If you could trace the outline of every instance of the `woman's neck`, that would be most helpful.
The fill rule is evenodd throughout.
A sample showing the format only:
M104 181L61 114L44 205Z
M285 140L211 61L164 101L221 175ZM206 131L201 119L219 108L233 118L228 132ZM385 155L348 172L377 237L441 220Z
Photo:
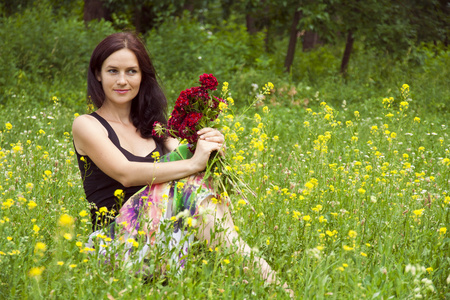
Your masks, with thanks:
M108 102L105 102L96 112L102 117L108 121L117 123L121 123L125 125L127 125L131 123L130 114L131 109L131 105L122 106L118 107L113 105Z

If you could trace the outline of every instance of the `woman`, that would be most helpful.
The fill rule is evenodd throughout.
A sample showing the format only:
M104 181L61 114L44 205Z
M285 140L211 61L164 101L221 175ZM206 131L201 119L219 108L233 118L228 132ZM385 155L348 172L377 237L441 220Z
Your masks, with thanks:
M157 81L155 71L144 45L136 36L130 33L116 33L105 38L95 49L91 58L88 73L88 97L97 109L94 113L77 117L73 124L73 138L87 199L92 205L91 214L94 231L105 226L110 229L111 238L119 234L126 239L136 237L138 233L145 232L147 245L159 244L158 233L160 223L165 220L175 220L173 240L173 245L181 244L184 232L179 219L183 214L192 217L190 225L199 224L197 238L215 244L222 242L228 246L236 245L242 254L250 255L251 248L238 237L226 204L215 201L213 192L202 179L202 174L211 153L223 149L224 137L217 129L205 128L198 132L199 138L195 152L191 158L177 161L163 162L156 161L158 156L172 151L179 145L177 140L169 137L163 139L152 135L154 121L166 123L166 99ZM263 278L270 283L274 281L274 274L264 259L257 259ZM211 233L218 226L224 229L211 240ZM122 226L121 232L113 232L118 223ZM182 244L180 249L185 249L186 244ZM213 213L199 214L200 211Z

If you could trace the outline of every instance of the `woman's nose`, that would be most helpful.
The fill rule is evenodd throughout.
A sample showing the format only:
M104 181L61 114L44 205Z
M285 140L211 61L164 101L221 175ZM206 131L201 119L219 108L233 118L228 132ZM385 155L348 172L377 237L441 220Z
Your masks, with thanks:
M125 75L124 73L120 73L117 79L117 83L121 85L122 85L126 84L126 80Z

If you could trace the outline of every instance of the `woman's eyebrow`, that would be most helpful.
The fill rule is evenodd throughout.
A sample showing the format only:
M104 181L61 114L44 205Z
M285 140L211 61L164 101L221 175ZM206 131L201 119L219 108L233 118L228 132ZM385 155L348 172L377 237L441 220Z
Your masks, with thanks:
M140 68L139 67L138 65L134 65L132 66L127 66L126 69L136 68ZM104 67L107 68L120 68L114 65L108 65Z

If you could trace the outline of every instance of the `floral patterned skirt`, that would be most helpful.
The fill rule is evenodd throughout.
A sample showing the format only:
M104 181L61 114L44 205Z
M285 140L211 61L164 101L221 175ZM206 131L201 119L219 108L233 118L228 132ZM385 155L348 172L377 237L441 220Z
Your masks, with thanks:
M155 247L159 247L168 254L171 264L183 268L189 247L195 238L191 233L190 229L197 221L198 216L202 212L199 206L203 200L214 195L213 191L203 179L203 174L196 174L174 181L146 186L128 199L120 209L119 214L109 228L96 231L90 235L86 247L98 250L98 254L107 256L113 252L117 259L123 253L122 260L129 265L140 263L147 258ZM161 157L161 161L171 161L189 158L189 150L185 147L181 146L173 152Z

